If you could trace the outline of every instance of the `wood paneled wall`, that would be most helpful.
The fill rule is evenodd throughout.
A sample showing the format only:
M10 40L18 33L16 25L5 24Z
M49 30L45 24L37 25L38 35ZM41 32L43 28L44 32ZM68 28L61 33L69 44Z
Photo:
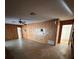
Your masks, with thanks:
M22 30L23 38L25 39L32 40L42 43L48 43L48 40L51 40L55 42L56 41L56 37L57 29L58 20L50 20L48 21L43 22L39 23L36 23L24 25L22 26ZM43 29L43 31L40 30Z
M18 38L17 29L18 26L17 25L5 24L5 40L10 40L17 39Z

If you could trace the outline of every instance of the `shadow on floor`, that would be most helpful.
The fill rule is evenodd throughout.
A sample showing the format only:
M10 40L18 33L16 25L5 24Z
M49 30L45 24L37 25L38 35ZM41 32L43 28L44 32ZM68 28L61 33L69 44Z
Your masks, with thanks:
M5 59L14 59L14 58L10 52L6 47L5 49Z

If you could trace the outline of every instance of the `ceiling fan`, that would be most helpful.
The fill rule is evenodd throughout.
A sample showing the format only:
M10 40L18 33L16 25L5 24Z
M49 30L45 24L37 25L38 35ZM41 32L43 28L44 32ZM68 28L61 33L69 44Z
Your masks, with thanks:
M20 18L19 17L19 22L18 20L19 24L25 24L25 21ZM32 12L29 14L32 16L36 15L36 13Z
M24 21L20 18L18 22L20 23L18 24L25 24L25 21Z

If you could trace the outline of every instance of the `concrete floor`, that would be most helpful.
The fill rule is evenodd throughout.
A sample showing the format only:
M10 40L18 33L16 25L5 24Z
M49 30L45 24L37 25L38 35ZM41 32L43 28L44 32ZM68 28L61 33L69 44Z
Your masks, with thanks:
M6 50L5 49L6 53L5 57L6 55L6 59L71 59L71 51L70 46L62 45L58 45L54 46L46 45L32 41L28 40L13 40L9 41L6 41L6 46L5 44Z

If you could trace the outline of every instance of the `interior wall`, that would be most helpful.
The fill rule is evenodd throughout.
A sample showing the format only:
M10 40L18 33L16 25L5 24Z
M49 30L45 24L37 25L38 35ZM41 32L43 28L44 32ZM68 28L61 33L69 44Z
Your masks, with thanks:
M18 39L17 28L18 26L17 25L5 24L5 40L13 40Z
M55 42L56 41L56 37L57 29L58 20L52 20L43 22L39 23L36 23L24 25L23 24L22 29L23 33L22 31L23 35L24 40L25 39L32 40L42 43L48 43L48 40L54 41ZM40 30L43 29L43 31Z

